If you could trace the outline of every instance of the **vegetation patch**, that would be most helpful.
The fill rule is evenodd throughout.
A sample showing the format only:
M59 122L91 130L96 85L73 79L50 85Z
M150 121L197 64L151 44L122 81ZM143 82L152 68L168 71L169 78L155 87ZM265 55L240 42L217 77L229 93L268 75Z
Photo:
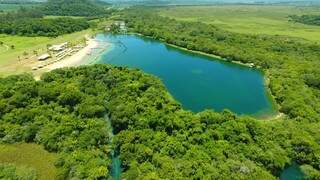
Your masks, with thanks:
M295 22L301 23L309 25L313 25L320 26L320 15L304 15L300 16L294 15L295 16L290 16L290 19Z
M55 37L61 35L75 32L87 29L91 26L85 19L79 19L63 17L57 18L49 18L44 19L43 14L39 11L31 9L30 10L24 9L20 9L19 11L12 13L7 13L0 16L0 21L2 22L0 25L0 33L3 33L12 35L31 36L42 36Z
M41 146L34 144L23 143L21 144L0 144L0 169L3 168L0 173L3 172L2 176L0 175L0 178L8 176L15 177L12 175L16 174L19 177L25 179L36 179L35 176L39 179L53 179L56 175L56 169L54 164L57 159L57 157L54 153L50 153L44 150Z
M109 128L104 117L106 110L104 102L105 96L105 88L100 82L94 86L89 81L77 76L68 81L64 78L58 80L54 77L59 74L59 70L57 74L47 74L41 82L35 81L31 75L13 76L0 80L0 102L0 142L4 143L29 142L34 142L43 146L47 151L58 153L59 159L55 164L58 168L58 177L62 179L76 177L82 179L88 178L90 179L108 177L108 171L111 161L109 157L109 145L110 141L109 132Z
M22 179L35 180L37 179L37 175L35 170L31 168L23 167L16 167L15 165L11 164L4 164L0 163L0 178L2 179L11 180ZM49 176L48 178L50 179Z
M103 8L106 4L101 1L81 0L48 0L44 6L43 10L46 15L65 16L87 16L85 17L94 16L98 16L105 15L107 11Z

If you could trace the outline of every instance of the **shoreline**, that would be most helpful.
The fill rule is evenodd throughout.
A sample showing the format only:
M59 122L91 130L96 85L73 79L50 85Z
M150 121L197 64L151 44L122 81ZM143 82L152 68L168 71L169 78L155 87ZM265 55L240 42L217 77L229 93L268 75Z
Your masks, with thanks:
M99 43L94 39L90 39L92 38L88 39L86 43L87 45L82 49L69 57L68 57L64 59L59 62L49 65L46 68L45 66L45 70L49 71L60 68L67 67L74 67L82 65L84 65L87 63L85 59L85 58L89 53L91 54L93 49L98 47L99 45Z
M240 61L230 61L225 58L222 57L217 55L194 50L192 50L182 47L172 44L166 42L162 40L157 40L169 46L172 47L189 52L206 56L214 58L218 60L240 65L245 67L250 68L256 69L262 72L263 74L264 79L263 82L266 89L266 94L271 104L271 105L275 112L274 114L266 115L266 117L265 118L261 118L261 120L275 120L280 119L286 115L280 112L279 113L280 105L276 102L275 97L272 93L270 87L269 89L270 80L268 76L268 72L265 72L265 70L261 69L262 68L253 64L248 63L244 63ZM152 38L150 39L156 40L150 36L146 36L142 34L138 33L134 33L132 32L127 34L132 35L136 35L138 36Z
M189 52L206 56L227 62L236 64L247 67L252 68L254 68L260 70L262 69L260 67L255 65L252 63L244 63L240 61L231 61L218 55L206 53L201 51L194 50L190 50L190 49L178 46L177 45L168 43L163 40L159 39L160 40L155 39L150 36L148 36L138 33L128 33L126 34L133 35L137 35L139 36L151 38L151 39L159 41L171 47L172 47Z

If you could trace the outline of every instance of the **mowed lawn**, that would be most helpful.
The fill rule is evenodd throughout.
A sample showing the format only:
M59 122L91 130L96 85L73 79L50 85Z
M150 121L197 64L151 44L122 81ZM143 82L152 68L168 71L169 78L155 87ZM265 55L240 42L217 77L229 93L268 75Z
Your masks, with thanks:
M28 71L23 67L19 65L19 58L23 60L26 51L28 57L35 56L33 51L37 51L39 56L40 55L47 52L47 45L58 44L58 43L67 42L76 43L84 40L85 35L89 35L93 34L92 30L86 30L84 31L78 32L57 37L58 38L40 37L32 37L14 36L10 35L0 34L0 40L5 44L2 46L0 46L0 75L7 75L20 73ZM10 68L6 68L6 66L10 66ZM14 67L15 63L18 66ZM10 46L14 46L13 48Z
M57 158L56 154L45 151L42 146L34 144L31 144L23 143L21 144L11 144L13 145L5 144L0 144L0 163L9 163L13 164L18 167L28 167L36 170L39 179L45 180L49 180L54 179L54 178L56 174L56 169L54 165L54 161L55 162Z
M187 21L198 21L213 24L226 30L240 33L257 34L280 35L288 36L307 39L308 40L320 42L320 26L314 26L291 22L289 21L288 16L293 15L316 14L320 15L320 7L306 7L284 6L269 6L247 5L213 5L211 6L183 6L160 8L158 12L160 15Z

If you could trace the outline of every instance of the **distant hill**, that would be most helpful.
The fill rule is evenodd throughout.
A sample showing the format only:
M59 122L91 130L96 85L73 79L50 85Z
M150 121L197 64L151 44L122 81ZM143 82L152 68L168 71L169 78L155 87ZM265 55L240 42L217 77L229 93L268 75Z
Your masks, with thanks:
M173 4L181 5L185 4L190 5L213 4L236 3L255 4L277 4L281 3L286 4L310 5L315 4L320 4L320 0L102 0L104 1L115 4L160 4L175 5Z
M0 0L0 4L18 4L33 3L39 3L47 1L45 0Z
M45 14L49 15L62 16L97 16L101 15L105 13L104 6L102 5L107 5L107 3L105 2L93 0L49 0L45 3L44 8Z
M44 2L48 0L0 0L0 3L17 3L32 2Z

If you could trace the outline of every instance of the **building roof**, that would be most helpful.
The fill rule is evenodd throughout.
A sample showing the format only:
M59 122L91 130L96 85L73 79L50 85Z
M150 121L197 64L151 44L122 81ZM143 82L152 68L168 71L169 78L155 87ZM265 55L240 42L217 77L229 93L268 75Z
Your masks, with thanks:
M68 43L69 42L66 42L61 44L55 45L51 45L53 46L49 47L49 50L58 51L63 50L66 46Z
M49 58L51 56L47 53L45 54L44 54L38 57L38 60L45 60Z

